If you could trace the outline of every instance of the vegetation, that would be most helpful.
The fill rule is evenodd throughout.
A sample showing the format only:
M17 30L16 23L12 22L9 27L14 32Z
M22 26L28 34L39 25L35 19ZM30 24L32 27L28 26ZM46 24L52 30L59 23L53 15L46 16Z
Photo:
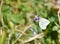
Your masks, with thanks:
M60 44L60 14L59 16L60 10L56 11L58 10L55 10L54 5L51 0L0 0L0 44ZM46 28L45 30L41 29L40 25L39 27L39 22L36 21L35 16L39 16L37 17L41 18L39 17L49 20L50 23L49 24ZM39 20L38 18L37 20ZM45 25L44 23L43 25Z

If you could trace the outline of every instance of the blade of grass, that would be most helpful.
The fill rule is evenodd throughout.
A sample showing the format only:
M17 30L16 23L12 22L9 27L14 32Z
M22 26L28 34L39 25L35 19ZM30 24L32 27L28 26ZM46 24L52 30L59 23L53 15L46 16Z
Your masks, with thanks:
M3 28L4 26L4 24L2 12L1 9L2 11L3 1L4 0L1 0L0 9L0 18Z
M6 32L4 31L3 30L2 35L1 44L4 44L6 39Z
M60 9L59 7L58 16L59 24L60 26Z
M60 27L55 21L56 26L60 28Z

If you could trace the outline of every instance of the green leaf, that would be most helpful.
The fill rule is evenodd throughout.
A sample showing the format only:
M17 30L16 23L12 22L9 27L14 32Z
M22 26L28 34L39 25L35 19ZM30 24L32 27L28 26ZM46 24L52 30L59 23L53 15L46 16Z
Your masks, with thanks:
M59 28L57 26L53 26L52 30L55 31L57 31Z

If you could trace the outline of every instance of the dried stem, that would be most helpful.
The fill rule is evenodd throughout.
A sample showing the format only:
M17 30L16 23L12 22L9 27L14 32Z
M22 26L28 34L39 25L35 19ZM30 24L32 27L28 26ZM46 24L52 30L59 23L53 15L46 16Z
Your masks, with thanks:
M13 43L13 44L17 42L15 41L18 41L21 37L27 30L28 28L32 26L33 25L29 25L27 28L26 26L24 30L20 35Z
M1 0L0 9L0 18L3 28L4 26L4 24L2 12L1 9L2 11L3 1L4 0Z
M58 15L59 24L60 26L60 10L59 8Z
M38 38L42 39L41 38L45 35L42 33L41 33L37 35L21 43L27 43Z

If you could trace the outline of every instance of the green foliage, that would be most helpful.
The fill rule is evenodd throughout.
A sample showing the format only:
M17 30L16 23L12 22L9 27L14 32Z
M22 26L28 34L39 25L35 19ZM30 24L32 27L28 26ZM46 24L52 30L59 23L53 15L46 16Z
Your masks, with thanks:
M0 16L2 16L3 16L1 20L1 17L0 17L1 21L0 19L0 26L2 29L2 35L0 35L0 40L2 40L0 43L3 44L9 44L7 43L11 44L15 43L16 44L24 43L25 44L24 41L32 38L33 37L34 37L41 33L41 32L44 33L44 37L41 38L41 40L39 35L38 39L34 39L34 40L29 42L31 44L40 44L38 43L45 44L60 44L59 39L60 41L60 33L57 32L60 30L60 25L59 25L57 12L55 11L54 7L49 8L47 4L46 6L47 3L52 3L48 0L3 0L2 8L1 9L0 14L1 12ZM34 18L37 13L39 17L42 17L47 19L51 22L50 23L47 27L46 30L44 30L40 29L40 28L37 22L34 21ZM30 30L31 27L32 27L33 31ZM36 33L36 35L34 35L34 30ZM32 26L30 27L28 26L32 25L34 26ZM5 23L4 24L4 25L1 24ZM55 24L56 22L57 24L58 25ZM53 39L56 38L58 39ZM26 43L27 44L28 44L28 42ZM3 19L3 23L2 21Z

